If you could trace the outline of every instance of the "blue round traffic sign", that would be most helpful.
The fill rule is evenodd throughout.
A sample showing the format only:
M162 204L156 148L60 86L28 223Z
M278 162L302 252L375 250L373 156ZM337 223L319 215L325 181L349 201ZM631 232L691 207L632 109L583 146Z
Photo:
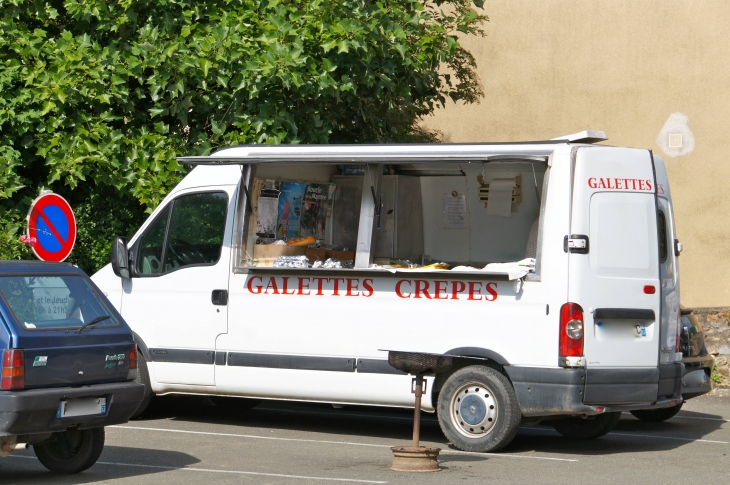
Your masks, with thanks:
M60 262L65 260L70 254L74 246L76 237L76 221L72 209L65 199L55 193L47 193L40 196L32 203L28 218L28 235L31 239L30 246L38 258L45 261L53 261Z

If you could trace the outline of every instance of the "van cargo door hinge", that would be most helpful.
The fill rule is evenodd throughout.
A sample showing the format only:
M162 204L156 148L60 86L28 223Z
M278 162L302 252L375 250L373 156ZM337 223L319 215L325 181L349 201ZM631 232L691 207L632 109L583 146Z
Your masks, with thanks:
M564 238L564 251L567 252L581 254L587 254L589 251L589 239L587 235L574 235L576 234L568 236L566 235Z

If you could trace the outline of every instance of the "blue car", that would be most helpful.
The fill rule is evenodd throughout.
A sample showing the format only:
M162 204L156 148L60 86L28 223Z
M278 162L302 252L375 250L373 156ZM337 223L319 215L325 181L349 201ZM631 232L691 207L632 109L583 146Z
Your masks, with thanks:
M111 304L84 272L70 264L27 261L0 261L0 351L1 355L0 406L0 458L31 445L41 463L51 471L59 473L77 473L90 467L98 460L104 445L104 426L123 423L133 415L143 398L144 386L135 382L137 375L137 349L129 328Z

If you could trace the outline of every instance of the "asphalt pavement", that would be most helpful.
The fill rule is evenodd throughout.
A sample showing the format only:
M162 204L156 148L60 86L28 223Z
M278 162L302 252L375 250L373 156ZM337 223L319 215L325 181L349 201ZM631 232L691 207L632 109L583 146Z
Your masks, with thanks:
M177 485L181 483L230 484L453 484L460 483L548 484L585 483L596 484L665 483L730 483L730 398L701 397L687 402L679 415L663 423L644 423L625 413L616 429L600 440L577 441L564 438L546 424L521 428L514 442L498 453L464 453L450 447L441 432L434 415L424 414L422 426L422 444L441 447L441 473L413 474L390 471L391 446L411 444L412 410L348 406L338 410L326 404L265 402L252 410L239 413L226 411L205 398L190 396L157 397L146 414L128 424L106 428L106 446L98 463L86 472L69 476L54 476L43 468L29 449L0 460L0 484L78 484L95 483Z

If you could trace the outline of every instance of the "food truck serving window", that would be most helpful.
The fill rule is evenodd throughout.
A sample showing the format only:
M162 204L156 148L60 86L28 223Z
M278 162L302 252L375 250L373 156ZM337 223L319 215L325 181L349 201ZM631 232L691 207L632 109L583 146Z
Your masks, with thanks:
M538 242L540 208L544 197L542 184L547 168L545 161L516 160L498 162L340 165L320 163L281 164L265 163L250 166L247 189L251 203L241 233L240 268L393 270L495 272L507 271L509 263L534 273Z

